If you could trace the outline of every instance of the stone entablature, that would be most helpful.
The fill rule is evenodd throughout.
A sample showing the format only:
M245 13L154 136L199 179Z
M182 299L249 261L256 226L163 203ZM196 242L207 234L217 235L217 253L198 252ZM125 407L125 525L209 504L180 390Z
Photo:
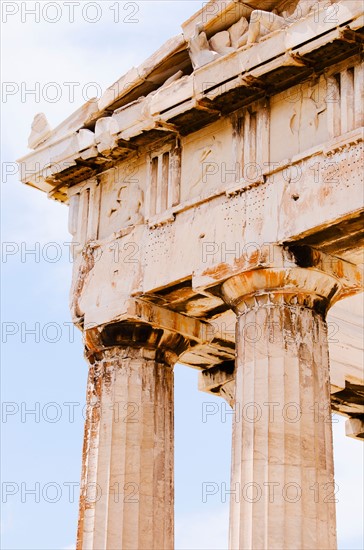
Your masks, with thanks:
M237 35L244 36L248 28L244 22L256 7L270 9L280 3L253 3L251 9L239 2L213 2L183 25L184 35L171 40L146 62L113 85L98 102L89 102L52 132L43 117L37 117L32 131L35 150L22 160L23 181L47 191L50 197L70 203L69 229L73 237L75 259L71 305L74 321L80 326L101 326L129 316L131 300L140 299L151 305L162 306L186 316L213 322L215 337L203 341L185 356L186 363L201 369L233 360L234 338L221 338L219 326L230 314L220 297L211 291L229 277L247 269L275 265L277 245L308 244L340 258L342 265L357 264L362 182L364 68L361 56L363 14L358 2L344 1L332 5L330 14L323 3L303 2L302 17L290 15L285 26L260 37L256 44L238 46ZM194 70L188 68L188 47L197 27L213 45L220 44L220 32L235 35L235 46ZM360 290L360 273L346 289L344 295ZM348 218L351 228L343 244L340 226ZM161 71L154 88L148 91L148 75ZM37 131L45 135L43 143L34 141ZM330 236L324 228L332 226Z
M143 143L149 148L151 138L153 142L164 135L189 134L194 130L218 118L225 112L234 111L242 104L251 104L257 97L272 96L277 87L283 89L290 87L295 81L304 80L321 72L336 59L347 58L353 53L360 51L360 34L349 34L362 27L361 8L356 1L347 1L337 4L334 19L326 16L325 8L321 9L318 23L316 10L292 23L286 28L270 34L257 44L246 46L220 57L187 75L180 77L181 72L174 73L178 79L166 82L147 95L138 98L128 102L126 93L129 89L123 85L126 104L115 110L111 107L118 102L102 105L105 101L102 97L98 104L89 102L50 134L44 142L37 145L36 151L21 160L23 181L49 192L57 199L67 201L65 189L71 182L83 180L89 175L102 171L123 157L133 155L133 151L143 149ZM181 38L169 42L149 63L149 71L173 58L175 49L182 48ZM342 51L329 51L330 57L321 54L334 42ZM360 99L360 75L354 86L356 94L356 104ZM328 92L329 96L337 94L335 81L330 82ZM131 89L138 89L136 80L126 74L125 81L135 85ZM105 116L101 107L113 111L112 116ZM344 83L344 88L351 85L350 76ZM349 115L348 123L343 124L349 129L352 122ZM330 131L335 135L335 128Z
M87 103L52 132L43 114L34 119L29 144L35 150L20 161L23 182L47 192L51 198L70 204L69 229L73 237L74 262L71 301L72 320L83 331L86 355L90 367L88 397L91 407L86 421L78 541L79 550L107 548L170 550L173 545L173 365L177 361L199 370L199 389L225 397L231 406L263 405L272 400L283 408L293 397L304 415L293 425L277 417L250 424L234 417L232 475L233 486L259 479L262 483L299 482L302 497L289 507L281 500L231 501L230 549L336 548L335 504L311 499L312 482L333 486L331 408L349 417L346 435L361 438L363 429L361 396L363 385L361 353L345 358L348 349L362 350L359 318L338 307L328 325L326 319L330 307L363 291L363 183L364 67L362 59L364 28L363 5L355 0L295 1L253 0L249 2L212 0L182 26L184 34L172 39L137 69L130 70L97 101ZM100 416L100 408L112 406L116 397L137 399L142 416L140 426L118 427L111 415ZM140 484L142 498L128 506L110 504L110 480ZM85 500L84 486L98 481L104 490L103 498L92 507ZM331 341L330 322L342 329L342 337ZM333 361L330 382L329 350Z

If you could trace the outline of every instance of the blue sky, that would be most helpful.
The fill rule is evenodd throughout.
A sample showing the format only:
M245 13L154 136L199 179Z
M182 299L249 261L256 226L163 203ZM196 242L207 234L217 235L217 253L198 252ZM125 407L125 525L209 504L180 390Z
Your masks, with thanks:
M44 111L52 128L88 99L95 90L104 90L132 66L140 63L166 40L180 31L180 24L201 7L202 3L197 1L152 2L76 2L74 6L74 23L69 22L69 9L63 1L41 13L38 21L24 9L34 7L34 2L2 2L2 70L3 90L2 113L2 160L3 164L2 217L3 262L2 309L2 375L1 386L3 406L2 424L2 518L1 525L2 549L66 549L74 546L77 517L77 484L79 480L87 367L84 361L80 334L71 328L68 301L72 265L69 259L67 220L67 207L49 201L45 195L19 183L13 162L27 151L27 140L34 115ZM218 413L203 423L203 403L216 402L221 412L224 402L197 391L197 372L177 365L176 373L176 549L227 549L228 503L222 502L221 493L202 502L202 483L229 483L231 424L229 415L224 422ZM336 479L339 489L337 506L339 546L341 550L362 549L362 443L345 437L343 421L335 417L334 432ZM74 101L70 101L68 82L77 83ZM56 82L61 93L55 100L49 83ZM85 4L97 4L98 8L90 6L84 11Z

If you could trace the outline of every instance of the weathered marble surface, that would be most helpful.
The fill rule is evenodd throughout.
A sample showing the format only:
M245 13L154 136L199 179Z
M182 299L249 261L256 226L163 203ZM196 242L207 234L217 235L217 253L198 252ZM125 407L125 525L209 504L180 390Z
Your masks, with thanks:
M177 360L200 371L199 389L223 396L233 406L243 407L250 401L263 408L265 399L278 400L282 409L291 398L304 412L295 424L279 420L234 424L232 483L298 483L303 497L294 503L265 495L259 502L231 499L230 549L335 549L335 505L320 498L312 503L311 482L323 485L333 483L331 425L326 420L331 408L348 416L347 435L363 437L360 396L364 384L361 335L362 315L355 313L363 288L363 178L364 65L362 61L363 9L359 2L348 0L332 2L253 0L249 3L213 0L182 25L183 34L171 39L139 67L132 69L111 86L98 101L89 102L52 131L43 115L36 116L28 145L34 150L19 161L22 181L48 193L49 197L69 204L74 263L70 302L73 321L84 332L86 353L90 366L88 398L90 416L86 424L82 483L99 480L104 496L95 506L86 504L84 490L81 500L78 549L121 548L173 548L172 366ZM140 398L141 422L136 426L116 426L111 414L101 417L99 404L113 404L117 396L126 401ZM148 487L139 502L129 507L111 501L110 488L115 481L140 483ZM249 325L259 332L259 339L243 338ZM128 455L131 461L120 462L119 457Z

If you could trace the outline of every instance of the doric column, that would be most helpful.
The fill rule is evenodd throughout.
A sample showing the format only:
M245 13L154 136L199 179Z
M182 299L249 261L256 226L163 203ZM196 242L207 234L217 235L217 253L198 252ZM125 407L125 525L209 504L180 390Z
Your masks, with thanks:
M324 318L330 301L339 288L337 279L318 270L297 267L288 269L261 269L234 276L221 286L222 297L237 313L235 385L235 417L233 429L230 526L230 550L332 550L336 548L335 495L331 417L327 331Z
M103 345L95 331L86 337L89 372L81 492L77 549L82 550L171 550L174 546L173 514L174 510L173 453L174 449L173 390L173 366L179 355L186 347L186 340L178 334L171 335L147 325L125 323L106 328L103 333Z

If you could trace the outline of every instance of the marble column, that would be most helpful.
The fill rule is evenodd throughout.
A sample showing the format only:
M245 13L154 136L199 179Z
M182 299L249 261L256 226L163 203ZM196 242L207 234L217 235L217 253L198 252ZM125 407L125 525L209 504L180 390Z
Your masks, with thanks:
M174 546L174 483L173 479L174 465L173 366L178 356L172 351L157 346L161 331L156 330L147 343L141 339L131 338L128 345L107 347L100 351L87 353L89 364L89 371L81 491L77 546L78 550L171 550ZM177 334L176 348L181 347ZM173 338L168 342L173 347Z
M235 419L233 425L230 525L230 550L332 550L336 548L335 494L331 414L328 347L325 313L338 286L336 280L314 270L296 268L291 270L263 269L233 277L222 285L222 296L237 313L235 387Z

